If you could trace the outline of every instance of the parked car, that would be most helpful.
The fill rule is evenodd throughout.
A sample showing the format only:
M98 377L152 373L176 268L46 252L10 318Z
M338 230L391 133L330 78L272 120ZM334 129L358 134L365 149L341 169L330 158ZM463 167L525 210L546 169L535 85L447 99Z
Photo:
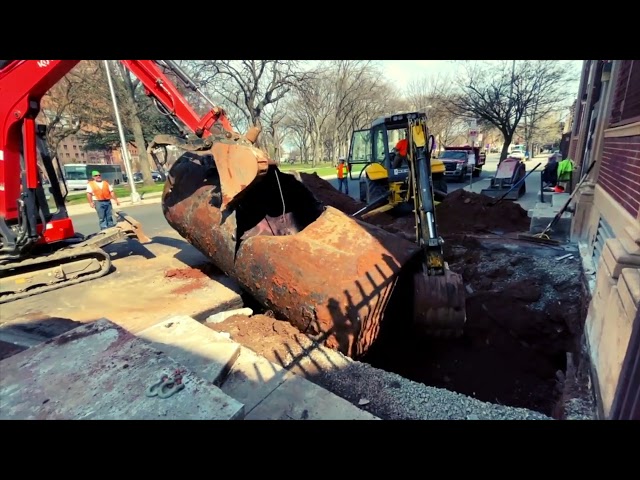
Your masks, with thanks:
M522 161L525 161L526 159L524 152L523 152L520 150L514 150L507 156L509 157L518 159Z

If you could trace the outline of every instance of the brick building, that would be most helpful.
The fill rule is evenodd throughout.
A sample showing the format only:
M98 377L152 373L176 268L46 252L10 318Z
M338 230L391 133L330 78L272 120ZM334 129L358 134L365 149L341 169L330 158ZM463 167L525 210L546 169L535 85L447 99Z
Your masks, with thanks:
M58 157L62 163L88 163L111 164L116 163L113 152L109 150L84 151L83 148L85 144L81 136L73 135L65 138L59 143L57 151Z
M594 383L602 417L616 419L640 418L640 322L638 313L640 305L640 60L588 60L584 62L568 155L577 163L576 177L582 177L591 163L595 163L587 181L577 194L572 227L572 238L580 243L595 272L585 329L593 370Z

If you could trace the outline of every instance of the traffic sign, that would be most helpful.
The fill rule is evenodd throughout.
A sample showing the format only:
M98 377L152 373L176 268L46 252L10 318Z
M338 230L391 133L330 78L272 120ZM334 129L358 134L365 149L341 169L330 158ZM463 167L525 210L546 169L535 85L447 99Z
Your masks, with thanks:
M469 132L469 136L474 138L477 137L478 133L478 131L474 129L470 129Z

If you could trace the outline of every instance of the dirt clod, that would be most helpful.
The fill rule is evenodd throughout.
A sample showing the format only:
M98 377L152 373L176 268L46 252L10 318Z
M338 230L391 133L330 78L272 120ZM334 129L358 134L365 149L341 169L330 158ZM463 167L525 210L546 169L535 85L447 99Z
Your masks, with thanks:
M257 314L250 317L245 315L235 315L228 318L224 321L216 324L205 324L214 330L228 333L233 339L246 347L258 352L270 361L286 368L293 359L312 344L311 340L290 323L262 314Z
M202 265L177 269L176 268L165 271L164 277L177 280L185 280L189 282L172 290L171 293L179 295L183 295L202 288L205 286L207 281L211 275L220 274L219 270L212 264L206 264Z

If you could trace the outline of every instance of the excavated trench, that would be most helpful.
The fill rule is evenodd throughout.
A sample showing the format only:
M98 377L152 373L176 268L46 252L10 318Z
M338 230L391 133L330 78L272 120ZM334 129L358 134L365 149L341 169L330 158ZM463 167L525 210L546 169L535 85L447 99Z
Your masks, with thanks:
M558 418L562 417L562 404L568 394L564 380L568 366L567 357L580 360L585 307L582 267L577 249L569 259L566 249L516 240L518 232L527 231L529 226L527 212L515 203L505 202L489 207L490 198L458 189L436 208L439 232L445 240L445 257L452 270L462 275L467 289L467 320L464 336L456 339L415 337L406 313L410 300L406 291L399 292L387 309L388 315L377 340L361 361L430 386L441 387L488 402L530 409ZM352 214L362 207L360 203L341 193L316 175L301 174L303 182L324 203ZM396 218L388 214L380 214L368 221L408 239L415 235L412 216Z
M495 206L488 206L489 198L458 189L436 208L439 232L445 240L445 257L452 270L462 275L467 289L467 322L464 335L456 339L427 338L416 336L410 322L410 289L404 289L401 281L385 311L384 320L374 343L364 356L349 355L373 366L431 386L444 388L488 402L530 409L558 418L562 417L556 406L566 398L565 377L568 356L579 357L584 318L584 308L581 264L577 250L571 258L566 258L567 250L557 247L534 244L517 240L515 232L528 231L529 220L525 211L515 203L503 202ZM300 180L321 203L350 215L364 206L339 191L318 176L301 173ZM263 203L255 212L245 212L250 221L240 229L252 236L282 235L273 224L281 212L280 205ZM413 218L380 214L367 221L406 241L415 235ZM197 229L192 229L184 236L202 251L227 248L237 252L237 246L212 245ZM353 278L353 264L345 257L343 264L332 259L329 263L344 265L322 281L326 286L339 283L342 270L346 279ZM251 305L257 314L272 310L264 295L276 295L256 285L252 296L258 300ZM285 197L285 203L301 209L304 203L311 203L311 217L300 222L302 229L318 215L314 202L293 202ZM201 228L205 221L195 210L176 211L174 219L184 215ZM277 280L282 273L266 270L252 274ZM292 254L289 262L304 271L305 260ZM313 337L317 332L308 324L295 326ZM342 350L342 342L328 345ZM261 192L261 198L269 198L268 192ZM304 278L305 272L301 271L298 278ZM287 288L297 289L294 283Z

